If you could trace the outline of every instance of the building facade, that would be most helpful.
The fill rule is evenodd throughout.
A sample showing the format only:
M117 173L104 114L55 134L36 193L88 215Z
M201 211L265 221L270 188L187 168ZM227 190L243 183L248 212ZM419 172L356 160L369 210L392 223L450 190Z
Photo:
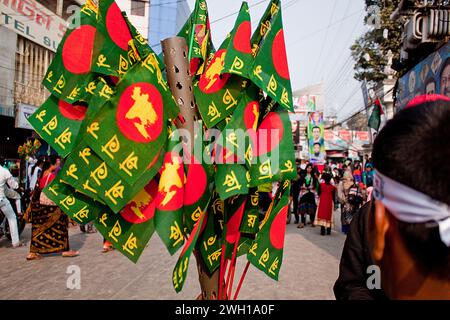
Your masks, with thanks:
M49 94L41 84L42 80L64 34L66 29L65 20L73 14L83 1L79 0L0 0L0 135L0 156L11 158L17 157L17 147L33 134L32 128L25 119L30 115L45 101Z
M150 6L149 39L149 43L153 50L158 54L162 51L160 41L176 35L185 23L191 12L187 1L159 0L152 0Z

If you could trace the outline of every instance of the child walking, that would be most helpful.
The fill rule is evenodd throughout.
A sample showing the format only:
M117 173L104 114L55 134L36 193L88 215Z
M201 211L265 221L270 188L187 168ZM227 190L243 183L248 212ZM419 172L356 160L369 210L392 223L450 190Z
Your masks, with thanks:
M336 187L331 184L332 176L328 173L324 173L322 177L323 181L325 181L320 184L318 192L320 197L318 212L315 224L321 228L320 233L323 237L325 234L330 235L331 233L331 229L333 225L333 221L332 217L335 195L336 191Z

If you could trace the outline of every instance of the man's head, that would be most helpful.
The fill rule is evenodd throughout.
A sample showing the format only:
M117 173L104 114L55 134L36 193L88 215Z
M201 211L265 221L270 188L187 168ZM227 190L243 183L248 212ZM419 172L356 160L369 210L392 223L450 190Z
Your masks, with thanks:
M440 94L450 97L450 58L447 58L443 64L441 69L440 80Z
M434 79L434 78L430 77L432 78L427 79L427 81L425 83L425 94L429 95L432 94L436 94L436 83Z
M320 121L320 113L316 112L314 113L313 114L313 120L315 124L319 123Z
M401 111L385 125L375 141L373 151L373 162L375 170L380 173L374 184L376 200L369 221L369 244L374 261L381 267L382 288L390 298L450 298L450 273L450 247L443 242L439 226L433 217L434 210L415 210L419 192L427 199L434 199L427 203L440 202L442 207L450 206L450 167L447 162L450 157L450 101L425 102ZM409 205L405 215L405 203ZM403 195L402 202L397 201ZM440 294L438 289L443 289ZM446 290L447 296L443 295Z
M320 154L321 150L321 144L319 143L315 143L313 147L313 149L314 155L318 156Z
M314 141L319 141L321 137L321 129L317 126L315 126L314 128L313 126L312 133Z

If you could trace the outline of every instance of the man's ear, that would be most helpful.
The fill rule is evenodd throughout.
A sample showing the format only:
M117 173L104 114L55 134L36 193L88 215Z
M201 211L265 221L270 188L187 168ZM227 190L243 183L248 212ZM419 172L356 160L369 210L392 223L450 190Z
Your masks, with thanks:
M380 262L384 254L385 246L386 234L389 227L390 223L387 210L381 201L377 200L375 201L374 224L373 237L372 242L373 240L372 251L372 255L376 263Z

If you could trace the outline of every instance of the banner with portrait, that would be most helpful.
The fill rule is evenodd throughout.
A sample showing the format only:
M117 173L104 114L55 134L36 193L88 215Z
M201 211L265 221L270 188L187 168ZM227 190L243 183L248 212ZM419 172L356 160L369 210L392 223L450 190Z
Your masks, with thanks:
M326 156L325 144L324 133L324 129L323 112L312 112L308 114L308 144L309 148L310 162L316 165L321 165L325 164Z
M399 79L398 83L396 107L397 110L401 110L407 105L410 100L419 95L436 93L450 97L450 43L448 43L435 52L434 52Z

